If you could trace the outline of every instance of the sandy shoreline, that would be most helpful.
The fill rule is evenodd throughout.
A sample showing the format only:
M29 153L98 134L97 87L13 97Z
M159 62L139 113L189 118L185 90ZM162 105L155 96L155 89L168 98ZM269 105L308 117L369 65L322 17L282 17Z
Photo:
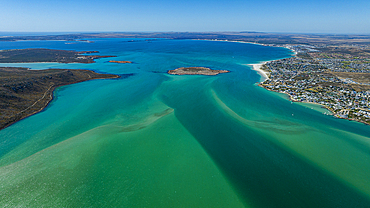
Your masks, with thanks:
M333 116L336 118L354 121L362 123L366 125L370 125L369 124L360 120L355 119L343 118L335 114L335 112L330 109L326 106L322 104L313 102L311 102L296 100L289 94L288 93L275 91L264 87L264 86L260 84L264 82L264 81L269 79L269 73L262 70L261 67L268 62L280 60L281 59L277 59L275 60L267 61L256 64L247 64L247 65L252 67L252 70L256 71L262 76L260 81L258 85L259 86L269 91L280 93L288 95L288 99L293 102L302 103L312 104L321 106L321 108L323 108L329 111L331 113L326 113L326 115ZM255 43L240 41L219 40L209 40L212 41L220 41L229 42L246 43L259 45L266 46L270 46L266 44ZM280 46L271 46L274 47L282 47L291 50L293 53L293 57L297 55L297 52L287 44L286 45Z
M240 43L254 44L257 45L266 46L266 45L254 42L241 41L227 40L210 39L193 39L196 40L201 40L212 41L225 42Z
M269 73L261 69L262 66L268 62L261 62L263 63L253 64L249 64L247 65L252 66L252 70L257 71L263 78L264 79L260 80L260 82L264 82L264 81L269 79Z

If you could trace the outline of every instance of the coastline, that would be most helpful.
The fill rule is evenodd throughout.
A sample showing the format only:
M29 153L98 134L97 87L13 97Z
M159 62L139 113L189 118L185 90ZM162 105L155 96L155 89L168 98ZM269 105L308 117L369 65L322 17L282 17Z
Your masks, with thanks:
M105 55L90 55L94 53L99 53L99 51L82 51L64 50L60 50L44 48L27 48L25 49L16 49L2 50L0 54L0 62L5 64L12 63L55 63L53 62L62 63L84 63L86 64L91 63L95 63L96 59L113 57L117 56Z
M114 74L108 74L112 76L108 77L91 77L89 74L89 78L82 80L72 82L68 83L51 86L49 88L44 94L43 97L34 102L32 105L20 112L19 112L11 117L10 118L15 120L11 120L3 126L0 126L0 130L2 130L26 118L41 112L54 100L54 93L57 88L74 84L93 80L106 79L116 79L121 77L121 76ZM41 107L37 110L32 110L31 108L38 104L41 103ZM97 73L96 72L89 70L85 70L90 72ZM101 75L105 75L103 74L98 74Z
M322 104L318 103L303 101L296 100L289 94L285 92L282 92L276 91L266 88L262 85L261 84L262 82L258 84L259 87L264 88L264 89L269 91L278 93L288 95L288 100L292 102L301 103L312 104L322 106L320 107L327 110L332 113L330 114L326 114L322 113L325 115L332 116L339 119L343 119L345 120L358 122L366 125L370 125L369 124L360 120L352 119L338 116L335 112L326 106Z
M205 40L210 41L225 42L242 43L252 44L257 45L269 47L278 47L285 48L293 52L293 56L295 56L299 53L293 49L290 46L289 48L290 44L279 45L269 44L260 43L254 42L242 41L226 40L210 39L193 39L196 40ZM278 58L277 60L279 60Z
M226 40L210 39L193 39L196 40L203 40L210 41L225 42L240 43L254 44L256 45L267 46L267 45L259 43L253 42L242 41Z
M283 92L276 91L266 88L262 85L263 82L269 79L269 72L267 72L261 69L263 65L273 61L281 60L282 59L277 59L275 60L265 61L255 64L245 64L249 66L250 66L252 70L256 71L261 77L260 81L258 82L258 86L272 92L275 92L288 95L288 100L292 102L303 103L312 104L322 106L320 107L327 110L332 113L330 114L324 114L327 115L332 116L336 118L343 119L351 121L355 121L366 125L370 125L360 120L345 118L341 117L335 114L336 113L323 104L304 101L295 100L290 94ZM212 41L227 42L242 43L257 44L255 45L268 46L270 45L257 43L241 41L218 40L207 39L204 40ZM270 46L271 47L280 47L285 48L293 52L292 58L293 57L297 56L297 52L291 48L287 46Z
M265 44L253 42L239 41L227 40L209 39L194 39L197 40L201 40L212 41L223 42L242 43L252 44L257 45L271 47L279 47L287 49L293 52L292 57L295 57L297 54L297 52L291 48L286 45L279 45L281 46L276 45L272 46L272 45ZM282 58L280 59L273 60L267 61L263 61L259 63L255 64L245 64L252 67L251 68L251 69L258 72L258 74L260 74L262 78L259 83L261 83L269 79L269 72L267 72L261 69L261 68L263 65L273 61L281 60L286 58Z
M292 102L303 103L318 105L325 109L326 109L332 113L332 115L328 114L325 115L333 116L336 118L347 119L345 120L350 120L352 119L344 118L335 115L335 113L324 105L319 103L315 103L303 101L300 101L293 99L291 95L287 93L283 92L274 91L264 87L265 86L261 85L263 82L269 79L269 72L267 72L261 69L263 65L273 61L281 60L282 59L277 59L275 60L265 61L255 64L246 64L246 65L251 67L251 69L257 72L261 77L260 81L258 82L258 86L272 92L275 92L288 95L288 100ZM196 39L199 40L214 41L223 42L244 43L259 45L264 46L268 46L270 45L251 42L239 41L224 40L210 39ZM291 48L287 46L270 46L271 47L280 47L285 48L293 52L292 58L293 57L297 56L297 52ZM362 123L367 124L363 122L361 122L363 121L359 121L358 122ZM356 119L351 121L357 121Z
M257 64L249 64L247 65L252 67L250 68L255 71L257 71L257 72L261 77L260 83L264 82L264 81L269 79L269 72L267 72L261 69L264 64L268 63L268 61L264 61L266 62L262 62Z
M355 121L366 125L370 125L370 124L367 123L360 120L342 117L336 114L333 110L322 104L318 103L304 101L296 100L289 94L284 92L275 91L264 87L262 84L265 81L269 79L269 72L267 72L261 69L263 65L273 61L276 61L284 59L285 58L273 60L268 61L264 61L256 64L246 64L251 67L251 69L257 72L261 77L260 81L258 82L258 86L263 88L269 91L275 92L288 95L288 99L292 102L303 103L312 104L322 106L320 107L327 110L332 114L324 114L327 115L332 116L336 118L343 119L351 121ZM215 40L210 39L206 39L206 40L211 41L230 42L239 43L246 43L260 45L262 46L279 47L285 48L293 52L292 57L295 57L298 53L287 45L275 46L277 45L273 46L267 44L263 44L250 42L240 41L220 40L215 39Z
M276 91L266 88L262 85L261 86L262 82L258 84L258 86L269 91L278 93L287 95L288 97L287 101L288 100L292 102L303 103L312 104L321 106L321 107L326 109L332 113L333 113L333 117L334 116L334 112L326 107L325 105L318 103L303 101L296 100L289 94L285 92L282 92Z

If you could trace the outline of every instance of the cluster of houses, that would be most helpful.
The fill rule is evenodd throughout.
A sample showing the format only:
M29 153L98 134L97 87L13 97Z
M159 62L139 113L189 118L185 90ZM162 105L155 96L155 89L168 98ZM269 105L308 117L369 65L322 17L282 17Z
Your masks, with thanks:
M270 78L259 85L269 90L288 94L293 101L314 103L323 105L326 108L333 112L335 116L348 119L355 120L370 124L370 90L366 91L357 91L351 87L351 80L349 79L343 80L338 78L329 72L328 65L335 66L337 63L335 59L331 64L328 59L324 61L313 59L304 59L296 57L273 61L265 64L262 69L269 72ZM366 72L370 73L370 69Z
M365 73L369 73L370 71L370 61L364 60L358 60L340 59L316 59L320 64L324 66L328 69L335 72L350 72Z

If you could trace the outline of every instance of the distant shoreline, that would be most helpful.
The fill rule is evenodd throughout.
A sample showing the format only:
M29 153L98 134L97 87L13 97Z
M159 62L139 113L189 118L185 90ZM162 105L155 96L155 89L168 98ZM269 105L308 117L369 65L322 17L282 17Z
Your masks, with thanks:
M117 56L105 55L104 56L98 55L82 55L85 54L99 53L99 51L81 51L65 50L61 50L42 48L28 48L24 49L16 49L0 50L0 63L60 63L84 63L88 64L91 63L95 63L95 59L104 58L116 57Z

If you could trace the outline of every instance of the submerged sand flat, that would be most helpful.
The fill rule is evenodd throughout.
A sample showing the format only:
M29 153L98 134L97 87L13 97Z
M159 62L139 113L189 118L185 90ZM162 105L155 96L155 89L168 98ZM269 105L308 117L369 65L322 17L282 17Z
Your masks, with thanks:
M264 47L257 45L223 42L162 40L149 42L126 42L119 39L94 40L94 49L114 55L120 60L131 60L136 64L112 64L100 59L89 65L89 69L112 74L131 74L120 79L89 81L59 88L53 93L56 99L43 111L0 131L0 207L185 207L313 207L367 207L370 203L370 183L368 179L370 172L369 127L362 124L339 119L291 102L280 94L268 91L255 85L261 77L246 64L288 57L292 54L288 49ZM168 69L206 65L211 69L221 69L233 72L215 76L172 76L167 74ZM86 50L87 44L68 45L56 42L28 41L28 45L42 47L46 44L53 44L53 48ZM38 69L54 67L55 63L29 64L29 67ZM77 69L85 65L77 64L63 64L64 68ZM113 47L111 51L106 50L108 44Z

